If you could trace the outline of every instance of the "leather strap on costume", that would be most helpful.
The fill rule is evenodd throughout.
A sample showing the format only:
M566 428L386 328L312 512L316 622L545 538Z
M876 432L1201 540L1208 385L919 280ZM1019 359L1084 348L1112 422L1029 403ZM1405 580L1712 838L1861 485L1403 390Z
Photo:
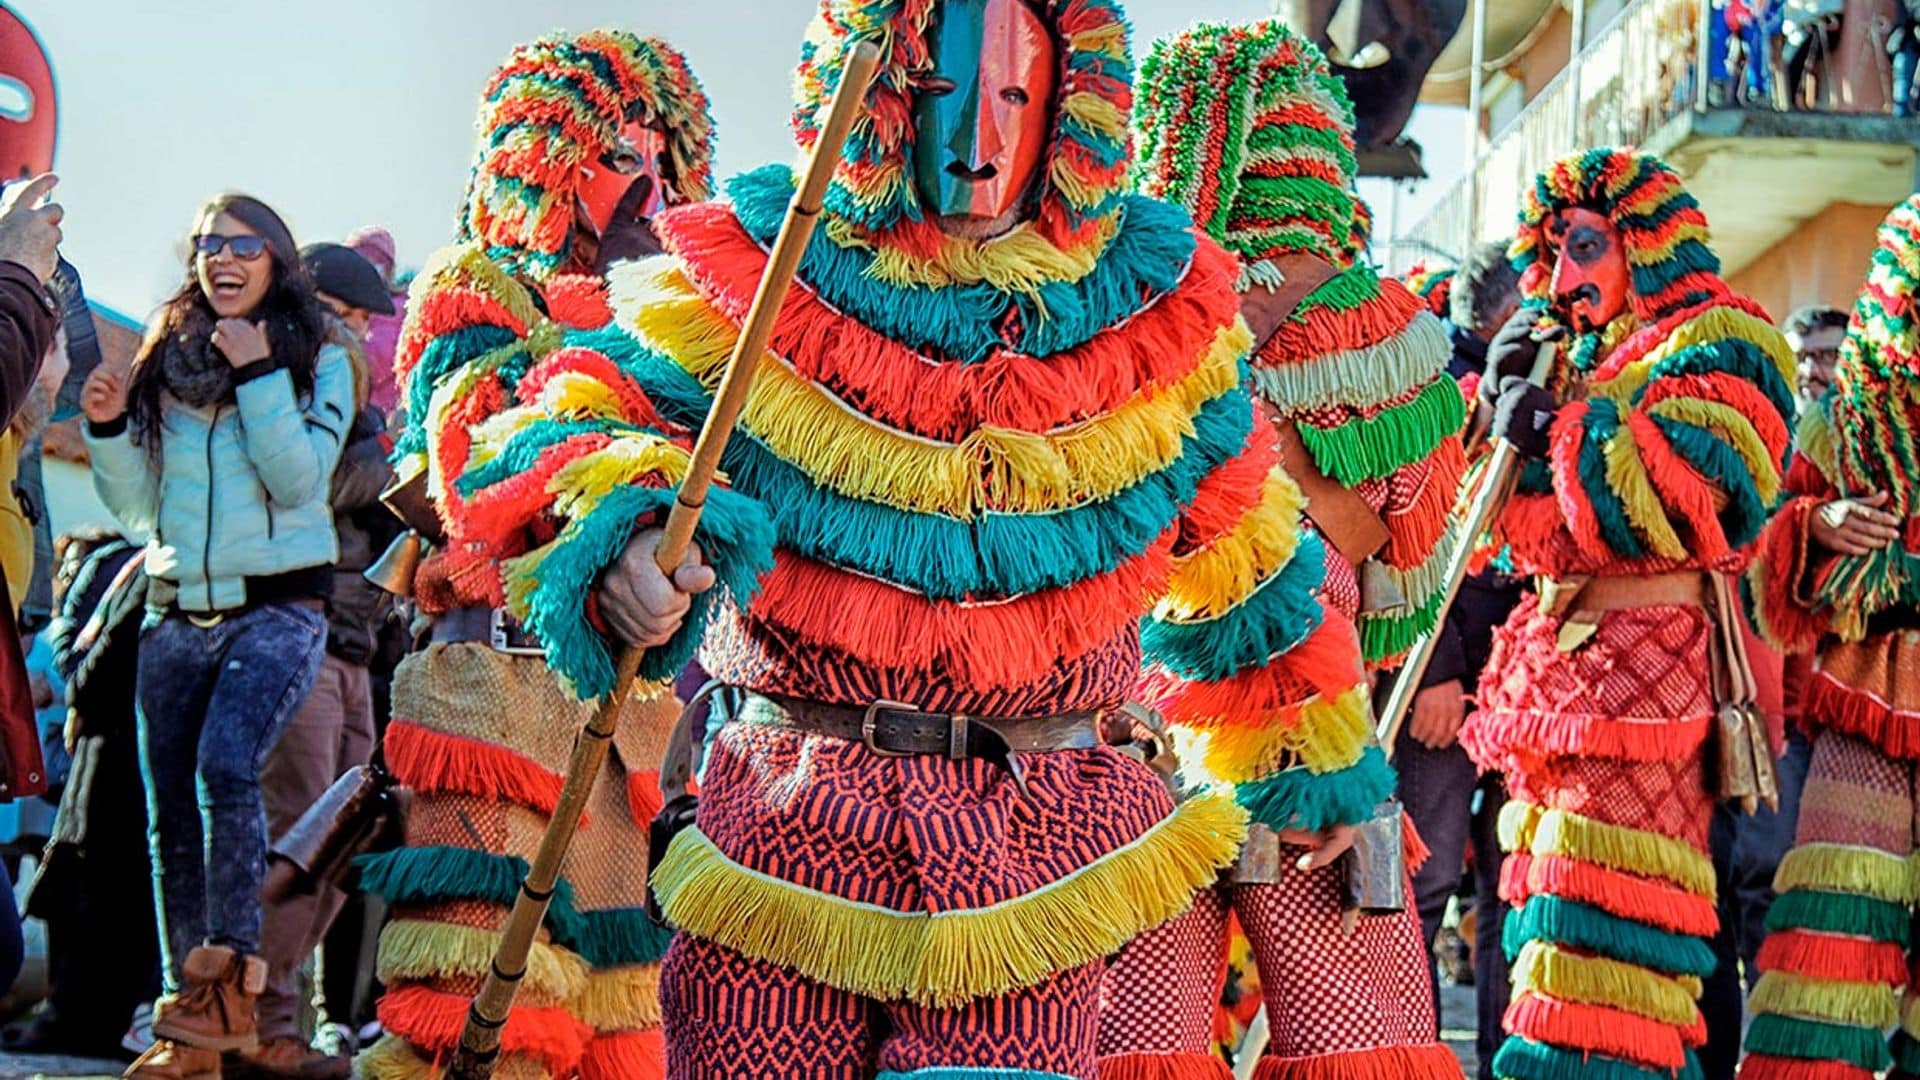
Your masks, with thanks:
M1329 543L1352 565L1357 567L1386 546L1392 536L1377 513L1360 494L1326 475L1314 461L1293 421L1273 414L1270 408L1283 465L1307 498L1305 513Z
M1707 606L1708 592L1707 576L1698 571L1679 571L1647 576L1610 575L1601 576L1577 575L1561 578L1541 576L1534 579L1540 611L1552 617L1564 617L1570 612L1595 614L1624 609L1655 606Z
M545 655L545 648L505 609L485 607L464 607L451 609L433 617L428 639L433 643L479 643L505 654L534 656Z
M1778 810L1779 792L1773 749L1757 705L1757 681L1753 673L1742 624L1742 609L1727 575L1710 573L1711 601L1707 606L1715 624L1709 651L1716 715L1714 732L1717 793L1723 801L1737 803L1747 813L1755 813L1761 804Z
M861 743L880 756L940 755L955 760L1092 748L1103 744L1098 711L1080 711L1041 717L979 717L958 713L921 710L903 703L883 701L864 707L823 703L777 695L749 693L735 719Z

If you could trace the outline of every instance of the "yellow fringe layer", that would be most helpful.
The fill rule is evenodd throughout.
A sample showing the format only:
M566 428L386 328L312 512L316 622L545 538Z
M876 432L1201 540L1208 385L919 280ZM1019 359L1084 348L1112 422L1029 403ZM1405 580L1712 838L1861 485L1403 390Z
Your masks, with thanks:
M1295 555L1300 537L1300 516L1306 500L1298 487L1278 465L1267 474L1258 503L1241 516L1232 529L1203 548L1176 559L1165 593L1152 615L1159 621L1191 623L1223 617L1258 590L1262 583L1283 569Z
M1647 472L1632 425L1622 423L1603 445L1607 484L1619 497L1631 526L1656 554L1666 558L1679 559L1686 557L1688 550L1669 520L1666 509Z
M1711 899L1716 896L1716 879L1709 856L1684 842L1657 834L1605 823L1573 813L1512 800L1502 809L1499 821L1500 842L1507 851L1525 850L1535 855L1556 855L1594 863L1617 870L1663 879L1697 895Z
M1782 478L1778 464L1774 462L1752 419L1731 405L1700 398L1673 397L1660 401L1647 410L1649 415L1683 422L1711 431L1740 455L1747 470L1754 479L1760 498L1769 505L1777 498Z
M1171 728L1178 759L1187 767L1198 766L1192 781L1201 785L1217 782L1237 785L1257 780L1297 762L1317 774L1347 768L1356 763L1374 738L1368 689L1363 685L1350 689L1331 701L1315 696L1294 712L1260 722L1236 722L1209 729L1180 725Z
M1838 478L1837 448L1832 424L1826 413L1817 407L1804 412L1797 427L1794 446L1796 451L1808 459L1831 484Z
M483 976L488 972L500 939L498 933L459 925L415 919L396 919L381 932L377 956L377 976L384 985L402 981L427 981L450 976ZM584 959L569 951L544 942L535 942L529 955L527 974L521 989L528 997L549 1004L570 1001L587 988L589 967Z
M769 353L758 371L742 415L742 424L778 456L803 470L816 482L848 497L879 502L899 509L969 520L986 511L1040 513L1056 511L1108 498L1178 458L1200 407L1237 387L1240 361L1251 346L1251 333L1238 321L1220 329L1195 370L1175 385L1141 393L1104 416L1044 433L981 426L957 443L934 440L881 425L795 371L784 359ZM645 343L668 356L712 390L723 373L739 330L701 297L671 260L656 258L626 277L622 302L632 328Z
M1669 978L1627 963L1596 956L1583 956L1565 951L1548 942L1533 941L1524 946L1512 968L1512 986L1516 992L1531 990L1562 1000L1611 1007L1681 1028L1693 1024L1698 1016L1696 1001L1702 990L1698 977Z
M1593 385L1592 391L1614 399L1624 407L1647 382L1654 368L1677 352L1730 339L1744 340L1760 348L1791 386L1796 361L1782 334L1770 324L1738 308L1719 305L1702 312L1676 328L1659 344L1605 382Z
M870 271L876 279L896 286L938 288L986 283L1003 291L1037 295L1039 286L1050 283L1076 283L1093 271L1119 228L1119 215L1109 214L1098 223L1095 240L1067 251L1055 246L1030 224L1024 224L1001 237L984 242L944 236L933 259L925 259L891 246L870 244L844 219L829 216L823 227L838 247L868 249L873 255ZM1079 188L1078 177L1065 168L1054 169L1055 182L1071 197L1066 185ZM1058 184L1062 175L1068 176L1067 185Z
M1900 1018L1899 1023L1902 1030L1915 1039L1920 1039L1920 996L1911 987L1901 993L1899 1005Z
M1886 986L1814 978L1777 970L1764 973L1752 992L1748 1005L1753 1012L1792 1016L1845 1025L1878 1029L1890 1028L1901 1020L1894 990Z
M1858 894L1900 904L1912 904L1916 899L1915 864L1911 859L1869 847L1822 843L1796 845L1780 862L1774 880L1776 894L1798 889Z
M568 1012L603 1035L657 1027L661 1022L659 995L660 965L656 963L591 972L587 977L582 992L567 1003Z
M353 1063L353 1075L362 1080L433 1080L440 1075L440 1070L429 1061L423 1058L404 1040L392 1035L383 1035L373 1046L357 1054Z
M1136 935L1188 909L1196 892L1214 882L1219 870L1235 858L1246 833L1247 815L1226 793L1209 793L1189 799L1139 839L1038 890L989 907L938 913L894 911L805 888L734 863L696 828L677 835L651 881L668 917L677 928L763 961L789 966L807 977L861 996L947 1008L1034 985L1056 973L1113 953Z

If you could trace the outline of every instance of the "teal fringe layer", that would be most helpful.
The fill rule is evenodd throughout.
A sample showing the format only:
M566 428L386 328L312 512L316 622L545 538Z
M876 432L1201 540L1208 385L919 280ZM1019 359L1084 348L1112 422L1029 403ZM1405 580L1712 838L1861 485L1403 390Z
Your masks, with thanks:
M1671 933L1614 916L1594 906L1547 895L1535 895L1518 910L1509 913L1504 921L1503 946L1510 959L1516 957L1528 941L1541 940L1573 947L1668 974L1707 977L1717 965L1710 945L1701 938Z
M1174 462L1111 497L1068 510L1041 514L985 514L970 522L847 497L815 484L804 471L774 454L748 432L738 430L723 455L723 467L735 489L757 498L771 515L780 546L815 562L845 568L910 589L936 600L989 599L1066 586L1109 571L1144 551L1176 520L1204 477L1233 457L1245 444L1253 423L1251 398L1237 389L1207 403L1193 419L1193 429ZM703 387L686 371L615 328L570 340L608 355L648 390L657 409L670 421L698 428L711 403Z
M1777 897L1767 913L1765 924L1768 931L1801 930L1865 937L1877 941L1895 943L1906 949L1910 939L1911 917L1905 905L1862 895L1799 889L1794 889Z
M1685 1065L1678 1074L1648 1068L1634 1063L1597 1054L1561 1048L1512 1035L1503 1042L1493 1062L1494 1074L1507 1080L1703 1080L1704 1074L1693 1050L1685 1050Z
M1892 1067L1893 1056L1886 1041L1878 1030L1765 1013L1753 1015L1744 1046L1748 1052L1817 1061L1843 1061L1877 1073Z
M476 900L511 906L530 866L522 858L453 847L415 847L357 858L360 890L379 896L390 905L421 904L460 900ZM570 882L560 879L544 920L555 943L580 955L594 969L659 962L671 939L672 931L654 924L643 909L613 909L582 912L576 908Z
M1043 358L1084 343L1095 334L1135 315L1143 304L1175 287L1185 272L1196 244L1188 214L1176 206L1140 196L1125 197L1119 230L1091 272L1077 282L1041 284L1033 293L1005 292L985 283L934 288L888 286L870 271L875 258L866 250L837 247L822 229L815 234L802 260L799 276L829 304L897 342L964 362L979 362L1004 345L999 333L1009 312L1016 313L1021 336L1014 346L1022 353ZM756 242L770 244L779 229L795 186L791 168L772 164L735 177L726 185L739 220Z
M1368 747L1351 767L1319 774L1302 767L1292 767L1235 787L1235 799L1255 821L1275 829L1295 829L1314 833L1335 824L1355 824L1371 819L1378 804L1390 796L1396 788L1396 774L1379 747Z
M431 399L439 380L474 358L514 343L519 338L512 330L501 326L475 325L450 331L435 338L426 346L408 379L407 394L408 423L396 442L391 460L398 462L412 455L425 451ZM513 370L501 372L515 381L531 365L523 350Z
M1144 656L1186 681L1221 681L1293 649L1321 625L1325 612L1315 593L1324 576L1324 547L1316 533L1304 532L1291 561L1246 599L1222 617L1189 624L1148 619L1141 624Z

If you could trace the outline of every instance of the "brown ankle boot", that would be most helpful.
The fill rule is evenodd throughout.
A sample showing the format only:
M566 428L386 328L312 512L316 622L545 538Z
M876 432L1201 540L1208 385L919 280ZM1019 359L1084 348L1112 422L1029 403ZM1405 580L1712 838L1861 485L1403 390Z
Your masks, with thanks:
M254 1007L255 997L263 990L267 972L266 962L258 956L242 956L226 946L201 946L190 951L181 970L185 985L180 993L162 998L156 1005L153 1035L208 1051L250 1050L256 1045Z
M219 1052L202 1049L162 1038L135 1060L123 1075L125 1080L221 1080L221 1058Z

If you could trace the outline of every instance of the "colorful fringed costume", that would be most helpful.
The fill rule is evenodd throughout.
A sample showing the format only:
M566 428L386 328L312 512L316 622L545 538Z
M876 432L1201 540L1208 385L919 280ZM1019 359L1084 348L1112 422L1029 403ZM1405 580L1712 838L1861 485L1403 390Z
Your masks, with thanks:
M1253 876L1248 866L1275 862L1260 850L1193 914L1136 942L1116 963L1102 1077L1225 1076L1203 1039L1183 1041L1143 1018L1205 1010L1219 995L1219 955L1218 936L1230 907L1252 941L1272 1034L1256 1075L1264 1080L1348 1077L1459 1077L1459 1063L1438 1038L1416 913L1366 920L1352 937L1343 931L1338 866L1305 873L1292 865L1303 849L1279 841L1278 832L1366 821L1393 787L1392 772L1372 738L1364 665L1352 652L1358 592L1355 564L1309 504L1284 542L1297 550L1286 574L1242 607L1272 607L1286 633L1258 647L1281 650L1271 665L1295 677L1243 672L1188 645L1196 625L1241 617L1237 611L1166 611L1148 630L1149 666L1188 785L1232 784L1256 825L1250 844L1283 851L1280 874ZM1286 465L1338 476L1360 514L1382 514L1401 527L1384 543L1386 566L1424 567L1438 542L1460 469L1460 394L1443 371L1449 349L1437 322L1398 282L1380 282L1355 245L1351 105L1318 51L1275 22L1243 27L1201 26L1156 44L1145 63L1136 114L1143 147L1138 176L1145 191L1177 202L1232 253L1239 289L1259 291L1284 284L1277 261L1306 254L1322 261L1331 277L1309 292L1254 357L1250 383L1280 421L1301 433L1291 445L1267 432L1278 448L1305 445L1312 459ZM1358 635L1376 661L1405 648L1383 612L1362 613ZM1433 586L1401 576L1426 611L1401 627L1431 624ZM1340 739L1315 747L1288 731L1290 714L1304 730L1340 731ZM1382 377L1409 379L1408 387L1371 397ZM1432 500L1431 523L1407 514Z
M1245 385L1250 337L1239 315L1235 262L1175 207L1127 192L1132 68L1125 18L1110 0L990 6L989 18L1038 16L1060 49L1058 101L1031 211L988 243L941 229L912 178L916 94L932 66L930 25L976 0L825 0L801 57L795 127L805 147L853 42L877 40L885 56L722 466L732 487L709 502L701 546L734 585L711 611L698 601L683 640L704 634L703 667L743 692L709 742L696 825L676 835L651 884L677 935L660 978L670 1077L830 1077L1092 1078L1105 961L1130 939L1187 911L1241 848L1249 810L1308 828L1364 816L1392 785L1369 736L1355 628L1316 599L1323 558ZM441 495L469 541L511 555L504 599L547 646L549 662L585 695L609 689L608 648L584 611L583 591L670 494L684 433L700 426L794 186L790 169L770 166L729 184L730 203L673 208L654 222L668 253L609 270L611 323L598 331L557 326L472 246L444 255L421 284L412 350ZM1008 732L1114 710L1140 690L1143 654L1152 659L1152 684L1222 782L1175 805L1161 778L1116 748L1087 744L995 759L955 751L888 756L874 743L798 727L803 712L914 709L990 719ZM682 650L650 650L648 675L663 676Z
M416 601L434 620L434 643L402 662L394 682L394 719L384 739L385 762L416 793L404 848L369 860L360 880L393 909L379 946L383 1039L359 1057L358 1075L385 1080L431 1077L458 1041L468 1002L486 972L502 924L557 799L573 741L591 711L554 674L563 669L589 690L605 689L608 675L564 667L587 628L578 618L595 556L579 552L624 536L631 520L667 503L686 434L609 393L604 360L558 346L563 333L603 326L609 317L603 285L575 251L575 192L580 166L609 152L623 120L639 113L662 126L677 182L668 203L707 198L712 147L706 100L679 54L659 42L605 30L521 46L490 81L480 115L481 136L460 229L466 244L439 256L417 279L396 364L407 395L407 428L398 455L425 463L448 540L426 560L414 582ZM632 702L574 844L503 1038L498 1077L630 1080L663 1075L657 975L669 936L645 915L646 827L660 803L657 767L676 706L669 693ZM756 510L721 493L701 539L728 579L750 581L753 561L729 555L759 548L768 529ZM556 653L552 670L536 649L495 649L492 614L513 599L543 612L571 611L574 624L546 615L540 630ZM514 401L546 402L554 416L544 424L474 423ZM649 668L654 678L673 675L670 649ZM647 476L652 487L614 488L632 476Z
M1557 400L1546 458L1530 462L1495 532L1520 573L1534 574L1540 602L1525 599L1496 638L1462 742L1483 768L1504 771L1512 798L1502 814L1503 894L1515 908L1504 923L1514 994L1494 1072L1513 1080L1593 1075L1695 1078L1705 1030L1695 1000L1713 963L1715 875L1706 850L1710 810L1703 749L1716 710L1709 675L1708 573L1737 569L1781 488L1792 414L1791 353L1758 304L1729 292L1707 243L1707 221L1672 169L1648 154L1602 148L1561 160L1535 180L1511 250L1529 304L1550 300L1558 251L1547 230L1558 215L1591 211L1607 221L1631 276L1624 310L1602 330L1578 334L1561 353L1553 381Z
M1920 200L1918 195L1895 209L1882 226L1864 289L1855 305L1830 391L1802 420L1787 485L1790 498L1769 525L1746 581L1760 627L1783 652L1818 654L1803 704L1803 721L1813 738L1813 757L1794 846L1777 870L1775 903L1759 962L1765 972L1755 990L1743 1077L1771 1080L1790 1077L1865 1079L1891 1067L1890 1077L1920 1077L1920 984L1915 984L1910 919L1919 892L1914 811L1920 798L1920 553ZM1904 521L1904 537L1869 555L1837 555L1810 540L1810 523L1821 506L1836 498L1869 496L1886 492L1885 511ZM1881 1032L1897 1026L1890 1053Z

